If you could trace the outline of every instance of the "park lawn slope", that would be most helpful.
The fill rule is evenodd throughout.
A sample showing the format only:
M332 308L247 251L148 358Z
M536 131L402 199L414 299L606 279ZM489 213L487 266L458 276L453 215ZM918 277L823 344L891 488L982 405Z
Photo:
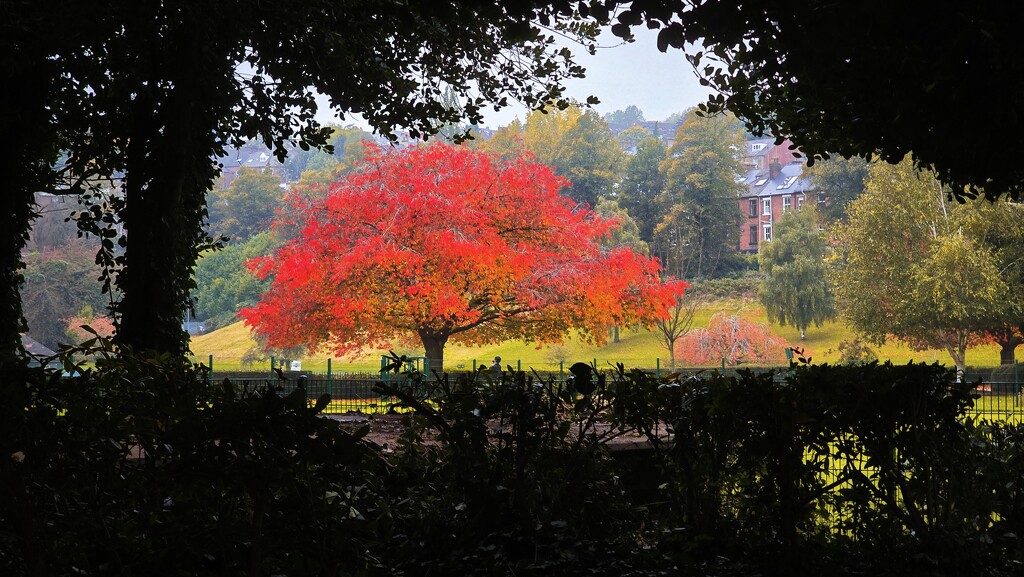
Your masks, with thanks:
M611 338L602 346L591 345L580 341L575 332L561 344L543 344L509 341L491 346L473 347L452 344L445 348L446 370L470 370L476 364L489 365L495 356L500 356L504 365L548 371L559 371L559 360L566 366L574 362L596 362L601 368L621 361L626 367L669 368L669 354L654 332L641 328L621 328L619 342L613 342ZM192 337L191 349L197 361L206 363L213 354L215 368L221 370L235 370L246 368L260 370L270 367L266 360L244 368L241 359L256 346L248 328L240 321L210 333ZM799 331L794 328L772 325L772 330L792 346L801 348L817 363L833 363L839 360L839 343L855 339L856 334L842 323L828 322L819 327L809 327L804 341L799 341ZM735 314L755 322L767 323L767 315L761 307L751 301L731 300L713 302L697 311L694 321L695 327L705 327L715 313ZM915 351L898 342L890 341L880 346L872 346L880 360L890 360L895 363L918 362L952 364L948 354L941 350ZM373 371L378 369L383 350L367 350L364 354L332 361L332 371ZM967 358L968 366L991 367L999 364L998 348L994 345L984 345L969 349ZM304 371L326 371L328 355L321 354L302 359ZM413 356L423 355L422 350L397 348L396 352Z

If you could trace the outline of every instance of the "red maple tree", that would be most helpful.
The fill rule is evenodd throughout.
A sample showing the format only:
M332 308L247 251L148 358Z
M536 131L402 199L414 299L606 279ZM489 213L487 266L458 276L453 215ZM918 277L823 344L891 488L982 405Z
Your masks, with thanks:
M598 242L618 225L558 194L565 181L527 155L505 160L464 147L435 144L388 152L371 151L362 169L335 182L326 194L292 194L274 226L292 236L276 253L250 263L257 277L272 279L271 286L256 306L241 311L242 318L274 348L301 346L345 355L371 347L389 347L396 341L422 344L433 370L443 369L443 350L448 341L479 345L517 338L532 342L558 342L573 328L588 342L603 342L609 326L650 322L664 315L688 285L681 281L661 281L659 263L625 248L603 249Z

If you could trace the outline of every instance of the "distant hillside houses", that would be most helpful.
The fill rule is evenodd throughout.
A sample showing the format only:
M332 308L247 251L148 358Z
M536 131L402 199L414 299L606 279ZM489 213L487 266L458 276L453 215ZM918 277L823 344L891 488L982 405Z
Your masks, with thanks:
M251 141L238 148L227 148L224 154L215 160L222 166L221 179L221 186L228 187L234 179L241 168L269 169L275 174L281 177L283 165L274 156L271 150L260 141Z
M799 210L813 193L810 179L804 176L804 160L789 139L777 145L773 137L747 140L747 154L741 159L745 172L737 176L737 181L746 187L738 201L740 210L745 217L740 230L740 252L756 253L761 243L772 241L774 223L788 210ZM823 202L815 195L814 201Z

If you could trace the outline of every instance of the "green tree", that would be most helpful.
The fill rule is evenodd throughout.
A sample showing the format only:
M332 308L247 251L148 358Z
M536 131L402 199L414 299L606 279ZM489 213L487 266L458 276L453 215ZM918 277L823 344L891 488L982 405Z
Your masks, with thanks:
M844 158L837 156L824 161L820 161L806 169L806 174L810 177L815 192L824 196L827 201L819 213L830 222L845 221L848 205L863 193L868 172L868 162L860 157Z
M640 142L648 138L653 137L652 133L646 128L642 126L632 126L620 132L615 137L622 151L628 154L632 154L636 152Z
M231 244L221 250L207 252L199 260L195 269L196 289L194 293L196 317L205 321L208 329L214 329L235 322L237 313L244 307L254 306L263 292L269 287L269 282L257 280L245 264L249 260L270 255L278 245L271 231L267 230L254 235L244 243Z
M268 229L276 210L281 206L284 195L280 178L269 169L259 169L242 167L226 190L212 192L210 199L210 230L216 236L225 235L236 242L245 242L256 233Z
M596 206L600 197L613 195L623 161L623 154L606 122L594 110L588 110L580 116L560 144L560 158L556 166L558 173L571 181L566 195L591 206Z
M618 197L621 205L628 210L639 226L641 239L649 243L654 240L653 233L660 218L657 199L664 189L665 183L660 167L666 158L667 152L661 141L648 133L648 137L641 140L636 144L635 153L628 157L624 174L618 188Z
M533 153L538 161L554 168L556 173L569 181L565 194L578 202L594 207L601 196L613 196L623 158L622 153L606 122L593 110L583 110L577 106L571 106L564 110L533 111L529 114L524 128L523 137L526 148Z
M622 208L616 199L600 198L594 210L600 217L611 220L618 223L618 228L614 229L600 244L607 249L624 248L629 248L638 254L649 255L650 251L649 246L641 237L639 226L626 209Z
M618 110L605 114L603 118L608 125L616 126L622 128L631 127L645 122L644 112L634 105L629 105L623 110Z
M480 149L503 160L508 160L519 157L527 149L525 141L525 129L523 123L516 119L495 131L491 138L481 143Z
M825 264L826 244L822 235L818 230L818 214L811 205L799 211L789 211L778 221L773 240L761 247L758 257L761 270L766 276L758 296L771 321L783 325L791 325L800 331L801 340L805 339L805 331L810 325L819 326L825 321L835 318L834 299L830 288Z
M871 166L864 195L850 205L849 223L837 226L838 245L831 273L839 313L849 324L873 343L880 344L892 336L918 348L943 348L949 353L959 371L964 371L966 350L970 345L982 341L990 327L1001 326L1009 287L1001 277L993 251L980 239L971 237L958 221L962 210L970 210L947 201L948 192L931 173L919 172L909 158L896 165L881 163Z
M1024 206L1004 198L991 202L980 199L970 201L967 206L955 212L956 224L969 238L977 239L984 246L988 248L1001 278L1008 286L1006 300L1001 310L1000 321L988 330L988 335L1000 348L1000 364L1014 364L1016 347L1024 343Z
M701 278L714 276L723 257L737 253L735 236L741 220L737 199L743 188L735 180L741 169L735 153L742 144L743 133L739 122L732 116L701 117L692 111L680 127L660 169L665 179L665 188L658 200L663 216L654 231L656 252L663 256L668 272L679 278Z

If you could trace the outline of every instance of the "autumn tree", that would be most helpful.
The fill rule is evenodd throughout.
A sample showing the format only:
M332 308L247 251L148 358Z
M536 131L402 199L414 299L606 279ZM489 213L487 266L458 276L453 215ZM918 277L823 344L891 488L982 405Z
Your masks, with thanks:
M989 328L1004 325L1009 287L991 247L960 224L971 208L948 201L948 191L931 173L918 171L909 158L896 165L881 163L871 166L864 195L850 205L848 224L838 226L838 244L831 274L839 313L853 327L875 345L893 336L917 348L941 348L948 352L959 371L964 371L967 347L983 340Z
M628 248L639 254L647 256L650 252L648 244L641 239L638 225L625 209L619 206L618 200L601 198L595 208L595 212L599 217L610 220L616 223L616 227L600 241L601 246L607 250L623 248ZM620 342L620 326L611 327L612 341L616 343Z
M723 257L737 252L736 235L742 217L736 200L743 187L735 181L741 169L735 152L742 143L742 130L737 120L732 116L700 117L693 110L680 127L660 169L665 179L665 188L658 200L663 216L654 231L657 254L662 255L670 272L681 278L700 278L714 275Z
M708 327L695 329L686 334L679 342L679 356L688 363L696 365L706 365L721 362L731 366L743 363L783 363L788 345L785 340L773 333L768 325L751 321L740 316L719 312L711 317Z
M82 212L79 225L105 236L99 257L121 297L114 305L117 344L184 355L188 340L180 325L192 287L191 271L200 253L212 243L203 231L206 192L214 186L220 170L209 160L250 138L260 137L281 161L292 148L323 147L331 132L316 121L317 91L342 115L359 113L374 129L395 139L400 129L415 137L429 133L440 122L481 121L483 109L500 108L517 99L533 108L549 101L564 105L562 81L583 75L567 50L555 46L555 33L590 43L610 15L606 9L581 14L575 5L502 0L484 2L473 0L433 4L412 3L398 9L390 2L190 3L144 3L114 0L55 8L41 2L4 2L0 27L3 85L19 87L10 92L0 126L0 141L20 143L15 154L0 155L0 171L7 179L9 193L0 196L0 211L12 220L0 233L0 355L13 359L24 323L18 295L20 255L32 217L33 193L45 190L85 195L89 176L120 176L120 200L101 213ZM461 96L458 110L443 107L439 97L449 86ZM66 150L65 164L55 163Z
M811 324L818 326L835 316L834 300L825 266L826 243L819 229L817 212L812 205L797 211L789 211L778 221L773 241L763 244L758 255L759 266L765 277L758 297L766 311L771 322L783 325L791 325L800 331L801 341L805 336L805 331Z
M258 277L271 279L271 286L257 305L242 312L243 318L270 346L324 348L342 354L370 347L383 347L398 339L420 341L434 369L442 370L444 346L450 341L477 344L516 339L545 342L558 341L574 328L588 341L602 342L609 326L637 323L647 324L663 315L687 285L679 281L660 282L658 263L626 248L604 250L599 243L615 226L557 193L563 183L549 168L521 157L507 162L481 152L440 143L370 156L363 169L335 183L325 201L306 203L303 198L292 199L301 206L290 212L299 222L279 224L301 227L302 235L254 264Z

